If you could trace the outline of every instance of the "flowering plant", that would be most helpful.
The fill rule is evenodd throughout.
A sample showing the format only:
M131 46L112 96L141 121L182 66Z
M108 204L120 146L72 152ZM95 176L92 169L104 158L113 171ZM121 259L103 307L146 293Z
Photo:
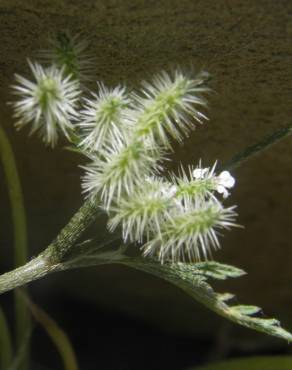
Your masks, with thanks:
M31 124L31 133L38 132L47 146L54 147L62 134L67 139L72 147L87 158L89 163L83 167L82 187L85 197L84 204L51 244L40 255L16 269L0 276L0 293L5 292L56 271L85 266L114 262L140 269L171 282L217 313L239 324L292 341L292 335L280 327L278 320L258 317L260 310L257 306L229 305L232 295L215 293L206 279L224 279L241 276L245 273L237 268L212 261L212 251L220 248L219 231L237 226L235 206L226 206L224 202L236 182L227 165L218 170L216 163L209 167L203 167L201 161L187 168L181 166L178 173L165 173L163 163L175 140L181 142L195 127L195 123L203 123L207 118L202 111L207 105L205 96L209 90L207 86L208 73L187 73L177 70L172 73L162 72L150 82L143 82L137 91L130 91L124 86L109 88L99 81L94 92L90 93L83 83L83 77L88 71L91 64L82 59L85 46L75 38L62 40L53 51L44 54L51 59L52 65L43 67L40 63L28 61L33 77L33 81L17 75L13 88L17 98L12 104L17 128ZM108 239L103 246L77 243L83 233L101 212L108 216ZM128 245L133 245L137 252L134 258L127 254ZM117 249L117 242L122 246Z

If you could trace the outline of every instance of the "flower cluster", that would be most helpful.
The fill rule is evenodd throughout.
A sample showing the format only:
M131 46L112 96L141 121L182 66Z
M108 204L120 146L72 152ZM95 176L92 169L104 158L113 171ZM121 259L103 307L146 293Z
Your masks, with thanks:
M180 141L183 134L187 134L189 129L194 128L194 122L187 115L191 115L201 122L205 116L197 111L197 106L205 106L205 101L200 94L207 90L203 83L202 77L190 78L179 71L170 76L164 72L151 83L143 83L142 92L128 95L127 104L117 106L119 110L117 117L103 108L103 113L108 117L107 136L111 138L102 140L104 144L92 157L92 163L85 167L86 173L83 179L83 189L95 201L100 200L110 217L108 225L111 232L121 226L123 238L126 242L135 242L140 244L145 255L156 256L160 261L197 260L210 257L212 248L219 248L218 230L235 226L235 207L225 208L217 196L227 197L236 180L226 170L216 175L216 162L212 168L202 168L201 163L196 167L190 166L186 172L182 166L179 175L170 174L168 181L160 175L163 171L162 162L166 151L170 146L170 137ZM100 134L105 122L105 117L101 117L100 110L102 106L99 99L98 110L92 106L91 117L95 118L96 127L91 130L92 135ZM103 97L103 102L112 99L112 93L109 89L107 93L108 100ZM90 132L83 140L90 140ZM117 125L121 133L116 135Z
M169 260L173 261L206 259L212 255L212 248L219 249L219 243L217 235L217 231L221 229L228 229L232 226L238 226L235 222L236 214L234 206L225 208L216 196L216 192L226 194L227 190L234 185L234 179L228 171L223 171L217 177L214 171L215 165L212 169L199 167L194 170L189 169L194 178L175 177L174 181L169 181L159 178L148 178L145 183L132 194L125 197L113 208L114 215L109 222L110 230L114 230L120 223L122 227L124 241L145 242L142 248L145 255L157 255L161 262ZM198 177L198 170L209 176L205 178Z
M216 175L216 163L210 168L202 168L201 163L196 167L180 168L179 175L171 174L163 178L163 163L167 150L171 149L171 140L182 141L195 126L196 122L202 123L207 118L199 109L206 106L206 101L203 95L209 90L205 84L207 73L200 73L194 76L177 71L171 74L163 72L150 82L143 82L140 91L130 92L124 87L108 88L102 83L98 81L96 92L80 100L79 85L75 75L68 72L68 59L61 66L54 65L44 69L38 63L30 64L36 82L32 82L16 75L17 84L13 87L21 99L13 104L18 128L32 121L32 132L39 128L43 133L43 139L52 146L57 142L58 132L62 131L76 145L78 150L82 152L90 159L90 163L83 167L85 171L82 181L83 192L95 202L99 202L101 207L109 214L108 227L110 231L121 228L124 241L139 244L145 256L157 257L161 262L206 259L211 255L212 249L219 248L218 230L225 229L235 226L235 207L225 207L219 197L226 198L236 182L227 170Z

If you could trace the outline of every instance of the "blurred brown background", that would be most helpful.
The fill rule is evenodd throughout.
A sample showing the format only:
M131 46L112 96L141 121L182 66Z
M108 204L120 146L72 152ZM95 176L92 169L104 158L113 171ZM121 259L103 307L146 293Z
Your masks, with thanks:
M171 168L176 168L179 163L196 164L201 157L204 165L210 165L217 159L222 163L244 148L280 128L292 122L292 0L160 0L58 0L0 0L0 119L8 134L14 148L22 181L28 217L30 254L35 255L45 247L82 203L80 184L81 169L77 166L84 161L78 156L59 147L53 151L45 147L36 136L28 137L28 130L14 131L9 102L12 98L10 87L15 72L28 76L27 57L33 59L39 49L47 46L48 35L66 30L85 33L90 42L90 49L96 58L96 78L110 85L126 82L131 86L137 86L140 81L163 69L194 66L196 70L205 69L212 75L211 87L216 92L209 97L209 123L199 127L171 156ZM218 289L235 292L240 302L260 305L268 315L281 318L283 325L292 330L292 247L291 243L292 229L292 138L288 137L243 165L233 173L238 181L230 202L238 205L239 223L246 227L242 230L234 230L222 239L222 251L215 255L216 260L236 265L248 271L248 276L236 281L222 283ZM32 285L33 298L60 320L64 317L62 301L77 302L85 317L87 305L118 315L122 314L172 335L180 335L207 340L222 336L234 346L249 348L281 348L285 351L285 343L236 327L199 306L177 289L148 275L116 266L87 269L49 277ZM3 174L0 168L1 266L3 271L12 266L12 233L8 201ZM85 323L77 308L73 320L83 334ZM99 231L104 227L104 222L96 226Z

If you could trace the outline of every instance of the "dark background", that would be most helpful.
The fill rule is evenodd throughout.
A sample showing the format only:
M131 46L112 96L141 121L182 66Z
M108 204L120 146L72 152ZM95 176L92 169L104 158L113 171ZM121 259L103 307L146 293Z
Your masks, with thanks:
M176 168L180 164L196 164L201 157L206 167L217 159L222 163L244 148L280 128L292 123L292 2L281 0L237 0L231 1L195 0L124 0L82 1L0 0L0 119L8 134L14 148L22 181L28 220L30 256L36 255L51 241L82 203L80 184L81 169L77 166L84 161L77 155L64 150L61 145L53 151L45 147L36 136L28 137L28 130L15 132L10 107L5 103L12 99L10 87L15 72L28 76L27 57L32 59L40 48L46 47L48 35L68 30L73 33L82 32L89 38L91 51L96 58L96 78L110 85L126 82L130 86L136 86L140 81L163 69L194 66L195 70L206 69L212 76L211 87L216 92L209 97L209 123L199 127L182 146L176 147L169 167ZM260 353L288 353L288 347L285 342L240 328L204 309L175 287L145 274L116 266L107 266L57 274L32 284L30 288L33 299L60 323L71 338L82 369L146 369L150 370L167 369L180 370L212 359ZM222 241L222 250L215 256L218 261L233 264L248 271L248 277L218 285L219 290L236 292L239 302L261 306L268 315L279 317L285 327L292 329L292 308L291 229L292 139L288 137L243 165L232 173L238 181L230 201L238 205L239 221L246 229L228 232ZM2 169L0 169L0 238L0 267L3 272L12 267L12 233L9 204ZM41 328L37 327L33 333L32 358L37 369L52 369L61 368L57 353ZM13 326L11 293L1 297L1 302ZM101 233L104 227L104 220L95 226L97 233Z

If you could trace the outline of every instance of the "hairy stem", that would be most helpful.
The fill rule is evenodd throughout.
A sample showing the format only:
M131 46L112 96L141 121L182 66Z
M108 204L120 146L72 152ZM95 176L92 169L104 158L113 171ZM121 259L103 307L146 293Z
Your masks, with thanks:
M98 201L94 202L90 199L87 199L80 208L75 214L70 221L61 231L53 242L47 248L44 253L48 258L51 264L56 264L62 261L64 257L74 245L83 233L96 219L100 210Z
M50 264L48 259L42 254L37 257L24 265L15 269L15 270L5 273L0 276L0 294L26 284L30 282L38 279L54 271L59 271L61 266L57 265L59 264L55 265Z
M93 203L89 200L86 200L70 221L61 231L55 240L40 255L24 265L14 270L8 272L0 276L0 294L26 284L27 283L38 279L52 272L63 270L62 260L66 254L72 247L84 232L96 218L98 213L98 205Z
M233 158L223 165L222 168L229 169L233 169L239 167L243 162L265 150L271 146L292 133L292 124L278 130L271 134L272 135L267 136L255 144L250 146L236 154Z

